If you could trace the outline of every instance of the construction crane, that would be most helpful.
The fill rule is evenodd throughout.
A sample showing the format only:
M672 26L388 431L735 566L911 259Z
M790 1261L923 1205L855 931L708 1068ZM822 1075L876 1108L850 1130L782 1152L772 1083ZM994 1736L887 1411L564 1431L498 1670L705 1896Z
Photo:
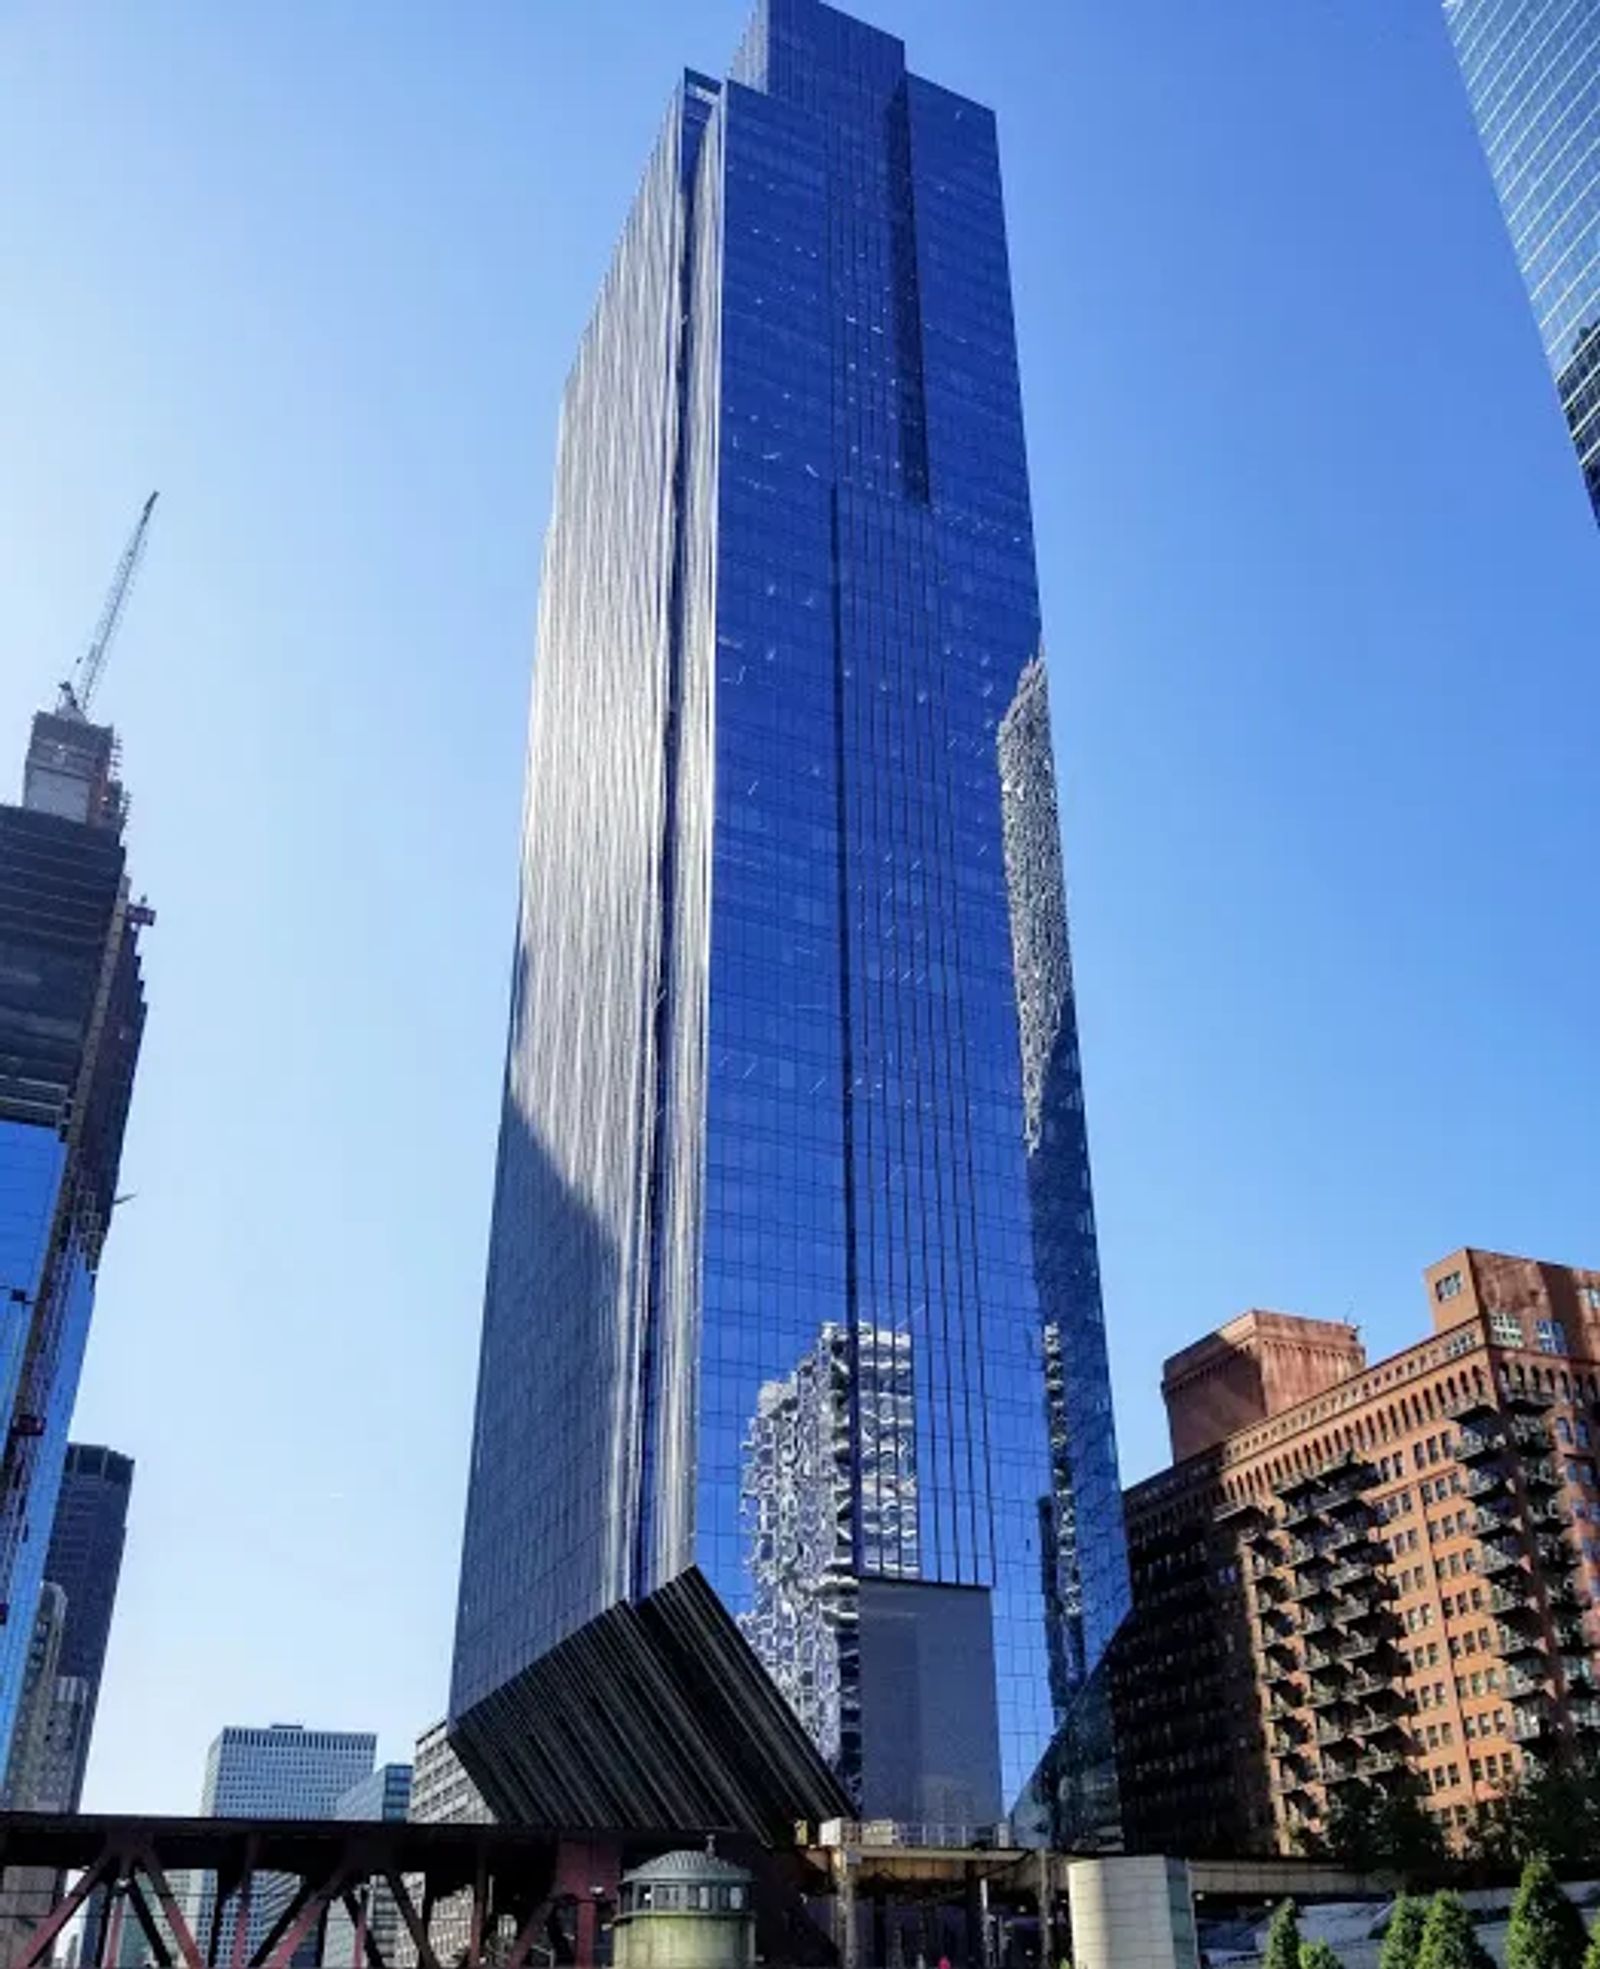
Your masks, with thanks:
M158 493L152 492L144 505L140 517L120 559L90 643L76 664L71 679L61 682L57 715L86 719L139 566Z

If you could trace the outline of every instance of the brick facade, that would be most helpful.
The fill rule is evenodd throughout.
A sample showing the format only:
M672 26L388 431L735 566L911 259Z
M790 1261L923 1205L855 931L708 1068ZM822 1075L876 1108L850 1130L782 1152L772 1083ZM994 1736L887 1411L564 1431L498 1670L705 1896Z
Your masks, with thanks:
M1593 1438L1600 1425L1600 1273L1465 1249L1425 1273L1435 1332L1417 1345L1293 1400L1294 1376L1262 1377L1261 1415L1126 1493L1135 1605L1114 1662L1125 1827L1130 1851L1289 1852L1324 1825L1334 1798L1416 1777L1426 1807L1450 1833L1517 1774L1600 1741L1594 1614L1600 1583L1600 1517ZM1165 1380L1196 1433L1238 1396L1234 1363L1204 1387L1208 1341L1169 1361ZM1305 1325L1303 1360L1314 1363L1354 1329L1252 1313L1276 1323L1275 1342L1294 1355L1289 1327Z

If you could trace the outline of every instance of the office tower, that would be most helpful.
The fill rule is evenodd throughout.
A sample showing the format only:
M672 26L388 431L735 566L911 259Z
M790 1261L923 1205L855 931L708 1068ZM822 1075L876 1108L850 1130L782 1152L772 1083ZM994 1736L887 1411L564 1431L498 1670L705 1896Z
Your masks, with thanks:
M391 1762L379 1767L350 1787L336 1802L331 1816L340 1820L405 1821L409 1815L413 1766ZM359 1891L367 1897L363 1914L365 1933L376 1945L383 1963L396 1964L410 1941L394 1895L385 1884L376 1883ZM321 1960L326 1969L366 1969L369 1953L346 1909L337 1904L327 1914Z
M726 83L690 72L677 90L567 385L543 572L528 759L519 925L450 1712L451 1738L498 1817L581 1826L777 1826L838 1813L982 1824L1021 1804L1031 1823L1075 1777L1053 1759L1127 1602L995 122L989 111L907 71L901 42L812 0L763 0ZM829 1465L785 1472L785 1496L834 1517L820 1577L789 1582L783 1618L763 1570L763 1514L778 1507L757 1450L784 1395L829 1375ZM786 1636L803 1628L816 1655L802 1710Z
M4 1782L4 1797L8 1810L57 1810L65 1808L45 1799L45 1771L67 1613L67 1596L60 1586L47 1580L40 1589Z
M1403 1795L1421 1804L1447 1839L1460 1841L1478 1809L1521 1775L1583 1758L1600 1744L1600 1685L1586 1627L1600 1598L1600 1494L1596 1478L1596 1403L1600 1398L1600 1273L1465 1249L1427 1270L1432 1335L1370 1365L1351 1326L1252 1312L1166 1364L1172 1436L1193 1453L1126 1494L1134 1608L1113 1653L1124 1831L1132 1850L1220 1855L1297 1850Z
M16 1718L105 1235L110 1224L122 1143L144 1018L137 939L151 912L130 896L122 831L126 811L112 729L87 722L66 693L60 710L34 718L21 806L0 805L0 1404L6 1423L0 1473L0 1747L9 1745Z
M109 1448L72 1443L67 1451L45 1570L65 1596L64 1622L40 1758L29 1779L26 1795L12 1792L14 1807L71 1812L79 1808L122 1561L134 1465L132 1459Z
M221 1818L327 1819L335 1817L340 1799L373 1771L377 1738L371 1733L311 1730L298 1723L278 1723L262 1728L227 1726L209 1748L200 1810L203 1816ZM293 1884L286 1875L259 1878L246 1932L246 1959L256 1951L285 1905ZM204 1948L212 1927L216 1896L215 1877L201 1875L191 1901L195 1934ZM228 1898L220 1915L217 1961L231 1961L238 1910L236 1897ZM317 1937L313 1934L302 1948L306 1959L316 1961Z
M416 1741L408 1817L415 1823L492 1824L492 1815L449 1743L446 1725L442 1720L426 1729ZM447 1964L457 1961L470 1942L471 1889L437 1898L429 1919L429 1938L437 1961ZM400 1969L412 1969L419 1958L408 1934L400 1939L395 1956L389 1959ZM422 1879L415 1875L406 1882L415 1906L422 1906Z
M1582 0L1444 0L1445 14L1491 173L1596 516L1600 519L1600 12Z

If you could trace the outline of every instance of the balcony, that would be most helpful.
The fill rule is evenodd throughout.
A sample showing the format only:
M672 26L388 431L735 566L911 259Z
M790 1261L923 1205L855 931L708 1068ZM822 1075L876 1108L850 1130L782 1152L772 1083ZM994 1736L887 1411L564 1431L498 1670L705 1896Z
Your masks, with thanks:
M1561 1488L1563 1478L1554 1461L1545 1456L1531 1455L1523 1459L1521 1470L1523 1481L1530 1494L1554 1492Z
M1544 1712L1535 1710L1519 1710L1512 1713L1509 1732L1512 1740L1520 1744L1537 1743L1549 1735L1551 1727L1550 1720Z
M1512 1421L1509 1433L1511 1442L1525 1454L1538 1455L1547 1455L1551 1448L1551 1438L1548 1430L1542 1422L1525 1417L1518 1417Z
M1466 1422L1473 1418L1481 1418L1487 1421L1497 1418L1499 1411L1492 1397L1476 1391L1468 1391L1447 1402L1444 1407L1444 1414L1459 1422Z
M1387 1623L1390 1618L1387 1594L1375 1594L1364 1598L1340 1602L1335 1610L1336 1618L1351 1632L1370 1630Z
M1283 1526L1291 1530L1308 1526L1316 1521L1321 1513L1314 1497L1307 1492L1284 1498L1281 1521Z
M1316 1601L1333 1597L1329 1572L1320 1569L1314 1572L1307 1572L1296 1578L1289 1590L1289 1599L1302 1605L1308 1605Z
M1497 1455L1501 1447L1499 1435L1481 1427L1462 1427L1458 1432L1453 1452L1459 1462L1473 1464Z
M1354 1721L1354 1733L1370 1746L1389 1738L1404 1738L1404 1727L1399 1717L1392 1712L1367 1710Z
M1543 1641L1535 1628L1517 1629L1500 1623L1496 1629L1494 1642L1495 1650L1502 1658L1508 1661L1531 1656L1543 1658Z
M1505 1679L1505 1692L1512 1701L1542 1700L1547 1694L1547 1676L1543 1673L1534 1673L1525 1668L1512 1665L1508 1667Z
M1474 1529L1481 1538L1500 1538L1504 1537L1521 1538L1521 1528L1516 1516L1508 1510L1496 1510L1480 1505L1474 1511L1472 1521Z
M1243 1542L1254 1551L1261 1554L1281 1550L1277 1526L1271 1518L1264 1515L1261 1519L1250 1524L1243 1533Z
M1465 1493L1469 1498L1483 1499L1510 1494L1510 1472L1501 1464L1495 1464L1470 1470L1466 1480Z
M1530 1501L1526 1513L1527 1522L1536 1530L1559 1534L1565 1530L1570 1521L1569 1515L1563 1502L1557 1497L1552 1496L1541 1500Z
M1307 1693L1303 1685L1296 1681L1282 1683L1275 1687L1268 1700L1267 1706L1268 1714L1273 1718L1280 1721L1297 1718L1306 1705Z
M1552 1397L1526 1385L1514 1384L1502 1389L1502 1405L1515 1414L1535 1415L1547 1412L1553 1406Z
M1512 1574L1518 1574L1525 1578L1521 1552L1507 1549L1498 1543L1486 1547L1480 1559L1478 1570L1480 1576L1492 1579L1500 1579Z
M1369 1524L1363 1519L1347 1516L1337 1521L1323 1542L1323 1551L1330 1555L1347 1554L1371 1546L1371 1532Z
M1502 1580L1492 1585L1489 1590L1488 1604L1490 1611L1507 1618L1537 1618L1537 1608L1531 1600L1531 1583L1526 1572L1519 1569L1503 1574Z
M1600 1734L1600 1703L1590 1698L1570 1704L1569 1715L1574 1728L1586 1736Z
M1588 1640L1583 1619L1568 1613L1561 1613L1554 1618L1553 1626L1558 1643L1563 1652L1570 1652L1581 1658L1587 1658Z
M1549 1571L1568 1571L1577 1564L1575 1551L1564 1537L1547 1534L1539 1537L1537 1544L1540 1563Z
M1348 1562L1334 1568L1329 1577L1329 1587L1348 1593L1388 1596L1388 1585L1378 1573L1372 1559L1362 1561Z
M1320 1544L1302 1537L1290 1537L1287 1542L1288 1559L1295 1567L1303 1567L1321 1562L1322 1554Z
M1305 1652L1306 1664L1313 1676L1343 1678L1350 1673L1349 1665L1343 1647L1336 1647L1308 1645Z
M1352 1677L1345 1691L1350 1698L1362 1700L1369 1704L1398 1705L1404 1700L1403 1691L1398 1683L1386 1676L1367 1671Z
M1324 1493L1321 1501L1324 1512L1337 1516L1355 1512L1365 1515L1367 1510L1366 1490L1371 1473L1353 1472L1332 1483Z
M1406 1766L1405 1754L1399 1750L1380 1750L1371 1752L1362 1758L1357 1767L1358 1774L1364 1779L1381 1780L1396 1776L1403 1772Z

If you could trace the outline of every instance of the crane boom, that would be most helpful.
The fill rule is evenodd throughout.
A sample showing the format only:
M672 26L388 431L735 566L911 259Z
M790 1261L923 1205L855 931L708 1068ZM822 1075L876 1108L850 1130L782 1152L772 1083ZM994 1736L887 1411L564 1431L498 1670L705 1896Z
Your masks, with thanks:
M62 683L59 710L65 714L86 717L97 688L143 554L147 533L159 493L150 493L133 532L122 553L90 643L75 667L71 680Z

